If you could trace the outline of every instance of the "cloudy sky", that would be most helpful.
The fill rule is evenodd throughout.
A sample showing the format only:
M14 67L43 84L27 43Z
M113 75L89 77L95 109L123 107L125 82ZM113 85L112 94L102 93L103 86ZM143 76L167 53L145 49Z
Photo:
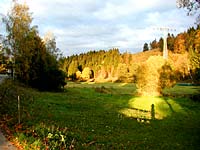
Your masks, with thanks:
M38 25L40 35L42 36L49 31L53 32L56 37L57 47L61 49L65 56L89 51L90 50L95 50L115 48L119 48L123 52L127 51L133 53L142 51L143 46L146 41L148 43L156 38L158 40L162 36L162 32L157 29L163 27L168 27L177 30L170 32L175 34L186 31L189 27L194 26L195 18L191 16L187 16L186 10L176 8L176 0L165 0L167 1L159 0L26 0L27 5L30 7L30 10L33 14L33 25ZM11 0L0 0L0 14L6 14L11 7ZM19 0L20 3L25 1L23 0Z

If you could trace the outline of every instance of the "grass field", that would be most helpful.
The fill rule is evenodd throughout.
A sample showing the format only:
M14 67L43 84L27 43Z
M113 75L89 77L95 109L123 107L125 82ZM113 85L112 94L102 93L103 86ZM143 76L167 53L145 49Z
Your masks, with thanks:
M173 150L173 149L180 150L195 150L200 148L199 140L200 142L200 103L192 101L190 99L182 97L181 94L190 94L199 93L200 87L180 86L175 86L174 88L166 90L164 92L172 95L174 94L179 96L171 98L167 97L138 97L134 96L135 88L134 84L116 83L101 83L97 84L89 83L75 83L69 82L64 93L35 92L34 103L28 110L28 115L22 116L22 124L14 132L14 139L22 143L24 149L83 149L137 149L142 150L147 149L154 150L158 149Z

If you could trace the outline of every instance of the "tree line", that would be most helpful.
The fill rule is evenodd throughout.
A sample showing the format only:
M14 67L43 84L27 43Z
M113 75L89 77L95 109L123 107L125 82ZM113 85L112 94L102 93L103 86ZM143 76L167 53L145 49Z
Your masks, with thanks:
M189 28L186 32L180 33L176 36L175 36L172 34L168 33L167 40L167 44L168 50L169 50L174 53L179 54L189 53L190 64L191 70L195 76L196 79L200 77L200 25L197 25L196 29L195 27L193 27ZM161 37L159 41L156 41L156 39L151 42L150 41L149 47L147 43L144 44L143 51L147 51L153 49L159 48L162 52L163 48L163 40Z
M61 67L63 71L67 73L68 78L74 80L85 80L83 72L85 68L89 68L90 70L90 74L92 73L93 75L89 77L95 78L97 80L104 80L105 82L105 79L112 81L112 80L116 80L121 81L128 80L132 82L134 79L133 77L137 68L138 64L136 61L134 63L135 57L131 54L126 52L126 53L121 54L118 49L114 48L107 51L105 50L96 51L92 51L82 54L69 56L63 59L61 63Z
M185 53L186 51L189 52L193 47L193 49L197 49L194 46L192 47L191 46L196 44L196 46L198 42L196 41L199 41L199 37L197 35L200 29L200 25L199 24L196 28L194 27L189 28L186 32L180 33L176 36L173 34L168 33L167 38L167 46L168 50L169 50L175 53ZM160 38L158 42L156 39L149 43L144 43L143 50L143 52L146 51L158 48L162 51L163 49L163 38Z
M91 51L85 54L75 55L65 58L59 59L59 50L56 46L55 37L49 34L43 40L39 35L37 26L32 25L32 16L27 5L18 3L14 0L12 8L4 18L3 16L3 22L5 25L7 35L0 36L1 42L1 46L2 51L0 53L1 62L0 63L7 66L14 78L30 86L43 90L47 90L58 89L65 85L65 73L70 80L86 80L91 78L100 79L107 79L113 81L128 81L132 82L136 81L138 67L141 66L141 62L148 60L145 55L141 54L133 55L135 54L125 53L121 54L118 49L112 49L108 51L103 50L97 51ZM198 25L197 28L190 28L186 32L178 34L176 37L172 34L168 34L168 49L175 54L181 54L188 53L189 63L186 61L180 64L184 64L183 69L178 68L177 71L183 79L188 76L187 70L188 66L194 78L199 79L200 69L200 49L199 45L200 37L200 28ZM150 48L147 43L144 46L145 51L152 49L160 48L161 51L163 46L162 37L159 41L155 40L150 43ZM3 50L7 55L2 54ZM0 69L5 68L0 65ZM160 54L157 51L155 55ZM174 62L177 62L177 58ZM195 1L196 3L200 3Z
M137 70L141 63L147 60L149 56L142 53L135 54L125 53L120 53L118 49L111 49L107 51L105 50L96 51L92 51L78 55L74 55L63 58L60 62L62 70L66 73L69 79L74 80L84 80L87 75L87 78L94 78L98 80L103 79L127 82L136 82ZM200 26L197 26L197 28L189 28L186 32L178 34L176 37L172 34L168 34L168 48L171 54L173 63L176 69L176 75L179 80L184 80L188 78L198 79L199 75L200 61L200 49L199 45L200 37ZM153 50L148 50L151 54L149 55L162 55L162 51L163 43L161 37L159 41L153 40L150 44L150 48ZM151 51L156 49L159 49L155 53L151 53ZM85 68L90 71L84 71ZM86 76L85 72L89 72Z

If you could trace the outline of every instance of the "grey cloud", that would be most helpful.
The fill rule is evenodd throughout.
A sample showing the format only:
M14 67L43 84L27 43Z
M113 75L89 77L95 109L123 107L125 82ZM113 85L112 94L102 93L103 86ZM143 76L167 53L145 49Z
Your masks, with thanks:
M57 38L57 45L66 55L70 55L74 53L80 53L80 51L84 52L88 50L108 49L117 46L122 50L128 49L141 51L144 42L148 42L157 38L160 34L157 32L150 31L153 26L171 26L175 28L180 28L180 32L188 27L192 25L193 19L187 19L184 12L177 9L176 6L175 0L161 1L163 0L150 0L152 1L142 0L138 1L132 0L108 0L104 1L100 0L33 0L26 3L30 5L30 10L33 14L34 20L33 24L39 25L40 34L42 35L49 30L53 32ZM0 0L0 6L4 7L1 2Z

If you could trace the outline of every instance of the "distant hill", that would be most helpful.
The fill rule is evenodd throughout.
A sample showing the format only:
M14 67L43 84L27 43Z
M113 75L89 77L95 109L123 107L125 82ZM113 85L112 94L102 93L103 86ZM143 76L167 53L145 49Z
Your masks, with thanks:
M157 49L141 52L135 54L125 53L121 54L118 49L112 49L108 51L103 50L97 51L91 51L87 53L78 55L74 55L66 58L62 60L61 68L67 73L68 79L73 80L89 80L99 82L111 81L114 82L134 82L136 78L137 70L139 65L147 60L152 56L158 56L158 55L162 56L162 53L158 47ZM188 76L188 53L186 52L182 54L176 54L169 50L169 60L173 65L178 77L182 80Z
M118 49L112 49L108 51L103 50L97 51L91 51L87 53L78 55L74 55L66 58L61 61L61 69L67 73L68 79L75 80L87 80L91 79L97 81L110 81L129 82L133 82L135 81L138 69L138 66L145 62L152 56L162 56L162 51L160 51L163 47L163 39L161 38L157 41L156 39L149 43L150 44L144 43L148 48L143 47L144 52L140 52L135 54L125 53L121 54ZM183 80L192 79L193 75L193 81L198 81L199 83L200 71L200 25L197 25L197 27L191 27L186 32L180 33L175 36L172 34L168 33L167 40L168 56L168 60L172 66L178 80ZM150 48L151 50L147 50Z

